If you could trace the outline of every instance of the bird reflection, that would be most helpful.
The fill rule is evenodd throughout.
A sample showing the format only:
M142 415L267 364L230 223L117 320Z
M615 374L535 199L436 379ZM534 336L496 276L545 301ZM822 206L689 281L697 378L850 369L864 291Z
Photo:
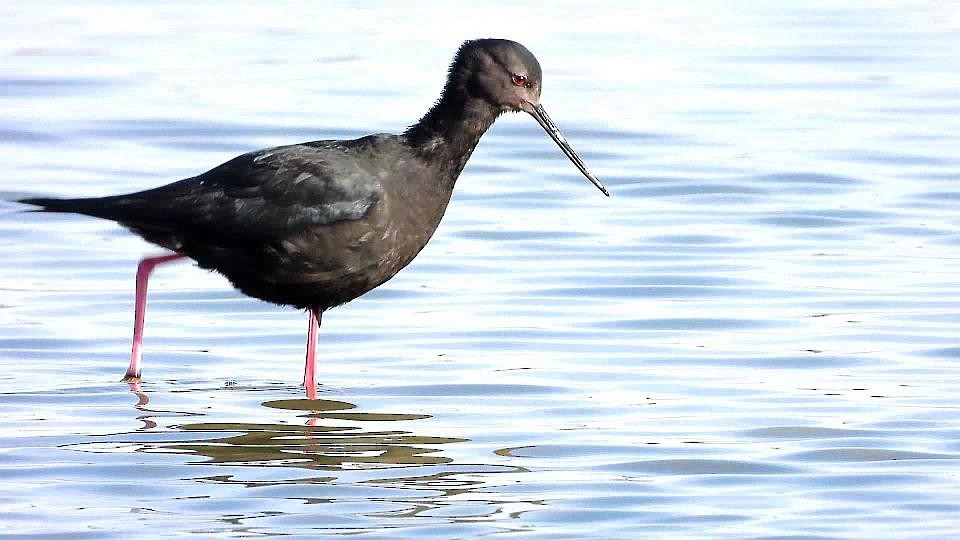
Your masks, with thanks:
M462 442L462 439L417 436L401 431L361 431L355 427L305 426L245 423L229 424L201 424L182 425L184 431L195 432L240 431L240 434L182 444L164 445L167 450L187 452L209 458L208 463L240 465L291 466L311 469L383 466L444 464L451 462L450 458L434 455L441 450L424 446Z
M145 393L142 389L141 379L136 377L125 378L124 382L128 385L131 392L138 397L138 403L134 406L138 408L148 405L150 401L149 395ZM317 386L305 386L305 395L308 400L316 400L318 396ZM227 386L231 386L229 382Z
M291 466L310 469L362 468L409 465L435 465L449 463L451 459L437 454L442 451L434 446L467 441L457 438L417 435L401 430L366 430L363 424L369 422L378 423L428 419L430 415L355 412L356 405L342 401L315 398L275 400L262 403L263 407L307 413L305 425L235 422L223 423L203 422L178 425L180 431L191 434L224 435L144 445L142 452L188 453L209 458L207 464L278 466ZM158 425L150 417L161 412L147 409L150 399L137 382L130 382L130 390L140 399L134 407L149 414L138 418L145 423L144 430Z
M450 456L449 446L470 441L460 438L421 434L431 415L387 412L363 412L357 405L343 400L295 398L261 401L259 410L247 410L245 415L255 415L259 421L203 421L211 411L164 410L158 406L159 394L152 400L138 383L132 382L129 389L138 399L135 407L144 426L137 431L104 435L70 447L74 450L93 452L129 452L183 456L182 466L198 471L199 475L179 474L196 485L240 486L252 489L274 489L265 501L291 511L282 501L298 498L310 503L326 503L323 509L312 507L309 514L341 515L343 506L370 505L363 513L366 524L374 528L406 526L411 520L444 522L451 518L450 511L462 511L464 520L512 520L543 503L522 493L508 494L486 489L504 482L495 478L505 473L523 473L527 470L491 455L489 461L481 459L465 463ZM345 485L377 489L369 499L341 498ZM235 385L223 390L239 398L247 391L264 391L263 386L247 390ZM235 512L223 515L223 521L236 521ZM290 472L265 472L271 468L284 468Z
M138 402L134 407L139 409L149 404L150 400L149 396L142 389L139 379L132 379L127 382L130 391L138 397Z

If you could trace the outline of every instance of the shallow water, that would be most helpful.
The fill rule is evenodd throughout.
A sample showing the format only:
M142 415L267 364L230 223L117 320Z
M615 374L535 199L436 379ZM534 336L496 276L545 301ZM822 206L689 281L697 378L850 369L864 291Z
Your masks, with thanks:
M323 319L320 400L306 400L299 385L306 325L303 314L241 297L218 277L182 263L161 268L152 280L143 382L138 394L118 381L128 359L135 262L155 249L111 223L75 216L24 214L11 202L0 207L0 530L4 537L86 538L362 535L371 538L469 538L504 533L526 537L947 538L960 529L960 152L960 10L948 2L839 4L835 2L647 4L641 11L610 2L558 3L547 11L498 1L417 11L384 3L351 4L170 2L154 5L4 3L0 47L0 190L4 199L30 194L99 195L146 188L200 172L241 152L270 145L403 129L436 98L450 55L463 38L491 35L519 39L538 55L545 72L544 105L614 196L607 200L582 178L529 117L506 116L486 135L464 173L440 231L416 261L389 284Z

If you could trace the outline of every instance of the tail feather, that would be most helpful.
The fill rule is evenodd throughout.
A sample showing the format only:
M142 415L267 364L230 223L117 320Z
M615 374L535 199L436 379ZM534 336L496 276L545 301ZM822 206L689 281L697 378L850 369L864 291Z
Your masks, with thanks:
M51 198L39 197L21 199L15 202L40 207L33 210L40 212L77 213L95 217L116 219L114 205L111 204L111 197L95 198Z
M97 198L25 198L15 202L39 207L31 211L42 212L73 213L116 221L151 242L174 251L182 250L182 237L169 223L144 216L142 207L135 206L136 199L123 196L110 196Z
M82 206L75 203L76 199L47 198L40 197L36 198L30 198L20 199L15 202L40 207L33 210L34 211L63 212L75 212L77 207Z

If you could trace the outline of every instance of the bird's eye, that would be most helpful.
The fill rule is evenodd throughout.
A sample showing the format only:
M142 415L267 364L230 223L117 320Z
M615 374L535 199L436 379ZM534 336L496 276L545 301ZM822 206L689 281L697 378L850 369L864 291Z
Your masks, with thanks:
M512 74L512 81L515 85L520 86L525 86L529 87L530 86L527 82L527 76L520 74Z

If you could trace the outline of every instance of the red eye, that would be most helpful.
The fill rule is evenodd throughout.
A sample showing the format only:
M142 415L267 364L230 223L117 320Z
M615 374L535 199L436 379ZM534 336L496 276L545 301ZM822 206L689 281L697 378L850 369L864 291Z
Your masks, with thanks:
M527 76L519 74L514 74L512 77L512 81L515 85L520 86L527 86Z

